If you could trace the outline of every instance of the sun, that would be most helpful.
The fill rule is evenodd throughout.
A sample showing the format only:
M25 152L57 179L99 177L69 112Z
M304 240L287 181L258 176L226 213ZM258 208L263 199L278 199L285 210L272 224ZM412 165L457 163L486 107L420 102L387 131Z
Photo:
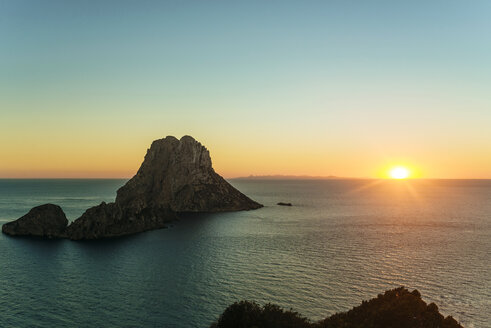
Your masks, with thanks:
M407 168L403 167L395 167L390 170L390 177L394 179L405 179L409 177L410 173L410 172Z

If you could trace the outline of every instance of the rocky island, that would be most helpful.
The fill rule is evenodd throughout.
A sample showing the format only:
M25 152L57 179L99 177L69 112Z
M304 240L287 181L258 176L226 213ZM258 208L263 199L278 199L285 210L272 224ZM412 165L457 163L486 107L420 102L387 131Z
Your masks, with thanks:
M214 171L209 152L203 145L190 136L184 136L180 140L172 136L154 141L149 149L141 166L136 175L117 191L116 201L112 203L104 203L88 209L84 214L69 225L65 215L59 206L51 204L42 205L34 208L27 214L17 220L2 225L2 232L13 236L34 236L54 238L67 238L75 240L108 238L127 235L165 227L166 223L177 218L180 213L208 213L257 209L263 206L252 200L233 187L223 178Z
M68 221L61 207L53 204L45 204L33 208L25 215L14 221L7 223L2 226L2 231L7 234L12 235L21 235L41 237L52 238L58 238L63 235L68 224Z

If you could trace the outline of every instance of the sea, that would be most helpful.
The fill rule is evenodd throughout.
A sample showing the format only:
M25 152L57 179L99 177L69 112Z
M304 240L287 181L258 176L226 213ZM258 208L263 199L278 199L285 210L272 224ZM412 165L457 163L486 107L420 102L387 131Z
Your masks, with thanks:
M451 315L466 327L491 327L491 180L367 180L363 179L297 180L279 180L241 179L229 181L236 188L265 206L259 210L183 216L163 229L110 240L91 241L47 240L28 238L14 238L0 233L0 327L209 327L229 304L241 300L252 300L262 304L270 302L297 311L315 321L341 311L345 311L389 289L401 286L419 290L426 303L435 302L444 315ZM103 202L114 201L116 191L126 180L26 180L0 179L0 224L19 218L35 205L53 203L62 206L70 221L76 219L88 208ZM277 202L290 202L293 206L277 206Z

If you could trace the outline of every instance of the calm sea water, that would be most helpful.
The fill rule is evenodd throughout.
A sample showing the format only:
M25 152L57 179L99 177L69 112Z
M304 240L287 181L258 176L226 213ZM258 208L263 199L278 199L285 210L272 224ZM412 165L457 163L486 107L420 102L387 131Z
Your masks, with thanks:
M16 238L0 235L0 327L206 327L233 301L244 299L275 303L296 310L313 319L319 319L339 311L345 311L389 288L402 285L420 290L425 300L437 303L444 314L451 314L467 327L491 327L491 181L471 180L384 181L364 180L293 181L235 181L231 183L266 207L255 211L185 217L168 228L113 240L92 242L50 241ZM0 180L0 224L24 215L31 207L48 202L61 205L72 221L87 208L103 201L112 201L124 180ZM278 201L293 202L293 207L275 206Z

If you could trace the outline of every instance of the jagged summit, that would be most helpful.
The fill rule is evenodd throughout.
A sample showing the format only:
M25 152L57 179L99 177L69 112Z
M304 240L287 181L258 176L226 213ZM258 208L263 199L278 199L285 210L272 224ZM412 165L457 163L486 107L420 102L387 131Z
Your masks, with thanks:
M211 158L208 150L200 143L190 136L184 136L180 140L171 136L154 141L148 150L143 163L135 176L117 191L116 204L120 204L137 210L148 207L164 207L176 212L208 212L231 211L254 209L262 207L234 188L213 170Z
M117 191L117 196L114 203L103 203L88 210L63 231L53 237L64 237L72 239L94 239L121 236L164 227L165 223L175 218L179 213L192 212L216 212L258 209L263 206L252 200L233 187L213 170L209 152L203 145L190 136L183 136L180 140L172 136L154 141L149 149L141 166L136 175ZM8 230L3 229L5 233L20 235L28 235L32 233ZM47 224L45 220L38 220L39 224Z

